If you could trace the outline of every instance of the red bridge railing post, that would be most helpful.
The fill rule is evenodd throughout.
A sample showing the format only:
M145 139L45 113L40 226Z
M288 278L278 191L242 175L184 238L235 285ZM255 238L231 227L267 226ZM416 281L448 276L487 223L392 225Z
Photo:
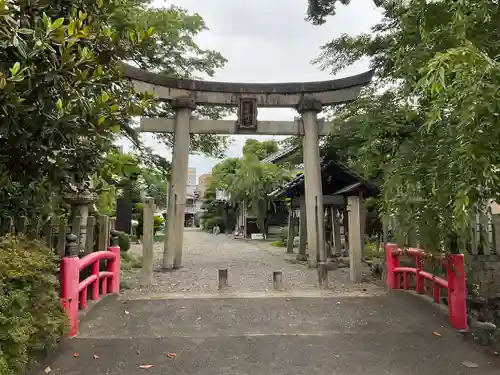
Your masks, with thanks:
M107 250L115 254L115 259L108 261L107 267L107 271L112 272L114 277L109 278L108 285L108 292L112 294L119 294L120 290L120 255L120 248L118 242L118 232L112 229L111 234L110 245Z
M92 265L92 273L96 278L97 279L94 283L92 287L92 292L91 296L92 300L97 300L100 298L99 291L100 282L99 277L100 267L100 263L101 262L97 261Z
M448 297L449 315L452 326L458 330L467 330L467 316L466 299L467 295L466 286L466 276L464 262L464 254L451 254L448 258Z
M399 276L394 272L394 268L399 267L399 255L393 254L393 251L397 249L397 245L393 244L387 244L385 249L386 253L386 262L387 282L388 288L393 289L398 289L400 286L400 280Z
M71 337L78 335L78 321L79 299L79 294L78 290L79 286L79 265L80 261L78 257L78 247L76 234L68 234L66 238L67 242L65 252L65 254L61 260L60 268L61 296L62 305L70 321L70 325L68 335Z
M424 277L419 273L424 270L424 265L423 254L417 256L415 261L416 263L416 267L417 269L415 279L416 277L416 290L418 294L424 294L425 292L425 281Z

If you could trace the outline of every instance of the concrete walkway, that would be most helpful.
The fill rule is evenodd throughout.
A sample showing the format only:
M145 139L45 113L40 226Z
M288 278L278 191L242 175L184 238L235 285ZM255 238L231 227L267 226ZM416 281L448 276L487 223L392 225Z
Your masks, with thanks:
M49 363L51 374L78 375L189 374L212 375L285 375L301 374L382 375L449 375L472 374L491 375L500 373L500 362L498 358L466 340L449 326L447 317L430 304L402 291L388 294L374 285L351 285L341 270L332 271L330 279L338 283L330 292L320 294L315 288L314 271L302 266L283 262L282 249L268 251L246 242L194 232L186 232L186 260L184 269L174 272L155 274L155 286L147 290L134 289L126 292L118 299L108 299L91 311L82 323L79 337L65 342L55 359ZM211 256L222 252L233 276L231 292L218 294L214 280L219 264ZM275 270L279 264L287 277L288 292L271 292L269 271ZM219 246L211 250L215 241Z

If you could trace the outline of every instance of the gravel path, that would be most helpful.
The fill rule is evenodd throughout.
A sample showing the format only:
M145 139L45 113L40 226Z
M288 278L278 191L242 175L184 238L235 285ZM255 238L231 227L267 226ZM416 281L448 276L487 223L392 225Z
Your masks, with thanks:
M295 264L285 259L284 249L271 246L267 243L235 239L231 236L223 235L216 236L187 227L184 233L183 267L177 270L164 272L160 270L163 250L163 243L154 243L155 260L154 265L155 271L153 285L145 289L138 288L138 281L139 269L127 273L126 279L133 287L123 293L123 298L139 298L149 296L153 294L189 294L218 293L217 270L223 268L228 268L229 278L229 287L225 294L258 293L266 293L272 290L272 271L282 271L285 291L292 292L317 292L317 270L308 268L305 264ZM377 294L383 292L380 288L370 283L352 284L349 280L349 270L345 268L340 268L329 272L330 289L329 293L341 294L362 293L373 293ZM132 245L131 251L140 255L142 251L142 245Z

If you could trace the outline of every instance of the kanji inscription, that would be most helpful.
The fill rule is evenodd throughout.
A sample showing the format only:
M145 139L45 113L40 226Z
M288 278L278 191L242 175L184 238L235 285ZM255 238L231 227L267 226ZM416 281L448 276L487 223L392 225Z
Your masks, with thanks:
M256 99L250 98L242 98L239 103L238 118L237 125L239 130L253 131L257 130L257 106Z

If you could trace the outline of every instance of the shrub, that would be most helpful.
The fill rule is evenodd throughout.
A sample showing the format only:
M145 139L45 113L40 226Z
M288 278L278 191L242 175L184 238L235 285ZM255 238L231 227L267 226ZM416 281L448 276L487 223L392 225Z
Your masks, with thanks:
M121 268L122 270L126 270L137 269L142 267L142 258L143 257L128 253L125 253L121 255Z
M120 251L122 252L126 252L130 249L131 243L131 241L129 235L123 232L118 231L118 242L120 247Z
M67 322L65 313L61 309L59 294L59 285L57 276L58 260L53 252L45 246L42 242L29 240L24 237L7 236L0 239L0 375L16 375L23 372L31 361L43 355L57 344L65 332Z
M165 221L165 219L161 216L154 216L154 234L155 234L161 229L163 224Z
M203 223L203 228L208 231L212 231L217 224L220 228L221 233L224 233L225 229L225 219L222 217L218 216L216 217L206 218Z

